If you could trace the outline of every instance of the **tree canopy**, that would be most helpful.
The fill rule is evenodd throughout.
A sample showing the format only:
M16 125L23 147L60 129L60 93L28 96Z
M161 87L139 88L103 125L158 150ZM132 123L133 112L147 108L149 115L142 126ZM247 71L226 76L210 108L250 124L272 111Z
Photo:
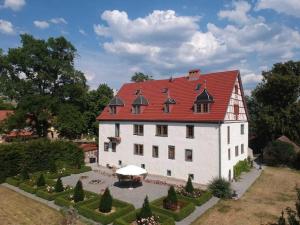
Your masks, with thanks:
M152 76L144 74L145 73L139 72L135 72L133 76L131 77L131 81L134 82L142 82L148 80L152 80Z

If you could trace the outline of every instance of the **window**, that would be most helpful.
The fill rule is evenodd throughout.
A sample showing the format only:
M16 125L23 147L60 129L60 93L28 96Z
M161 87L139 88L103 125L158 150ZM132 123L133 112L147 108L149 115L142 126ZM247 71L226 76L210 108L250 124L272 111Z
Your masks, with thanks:
M210 104L208 103L199 103L195 104L195 112L198 113L206 113L210 112Z
M133 114L140 114L141 110L140 109L140 105L134 105L132 109Z
M238 104L234 104L234 114L237 115L239 114L239 105Z
M244 132L244 124L241 124L241 133L243 136Z
M152 157L154 158L158 158L159 156L159 150L158 146L153 146L152 149Z
M156 128L156 136L162 136L167 137L168 135L168 126L166 125L157 125Z
M235 146L235 156L237 157L239 154L239 150L238 146Z
M116 114L117 112L117 107L115 106L110 106L110 113L112 114Z
M244 144L241 144L241 154L244 154Z
M112 142L111 145L112 143L112 152L116 152L116 143Z
M229 147L228 152L228 160L231 160L231 149Z
M115 124L115 137L120 137L120 124Z
M201 112L201 104L196 104L196 108L195 106L196 110L196 112L199 113Z
M227 126L227 143L230 144L230 126Z
M191 149L186 149L185 152L185 160L191 162L193 159L193 153Z
M174 160L175 158L175 146L168 146L168 158Z
M171 176L171 170L167 170L167 176Z
M169 104L165 104L164 107L164 111L165 113L169 113L170 112L170 108Z
M133 134L136 135L143 136L143 130L144 132L143 125L134 124L134 129Z
M238 94L238 85L235 85L235 94Z
M194 174L189 174L188 177L190 177L193 181L194 179Z
M142 157L143 153L143 145L141 144L134 144L134 154L137 155L141 155Z
M189 138L194 138L194 126L192 125L187 125L186 128L186 137Z
M145 164L141 164L141 168L145 169Z
M122 165L122 161L120 159L118 162L118 165Z
M109 149L109 143L108 142L104 142L104 151L108 151Z
M209 107L208 103L204 103L203 106L203 112L209 112Z

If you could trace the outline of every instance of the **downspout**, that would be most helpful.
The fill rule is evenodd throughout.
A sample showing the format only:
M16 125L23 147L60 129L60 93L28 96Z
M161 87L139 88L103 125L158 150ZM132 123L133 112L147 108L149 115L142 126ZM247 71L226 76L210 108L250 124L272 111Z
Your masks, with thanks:
M221 171L222 173L221 166L222 166L221 161L221 121L219 121L219 135L218 139L219 143L219 178L223 177L222 176L221 173L222 175Z

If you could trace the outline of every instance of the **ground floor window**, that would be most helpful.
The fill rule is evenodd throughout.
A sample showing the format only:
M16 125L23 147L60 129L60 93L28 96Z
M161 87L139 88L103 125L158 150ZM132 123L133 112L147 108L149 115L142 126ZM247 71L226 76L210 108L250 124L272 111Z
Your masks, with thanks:
M244 152L244 144L241 144L241 154L245 153Z
M228 152L228 160L231 160L231 151L229 147Z
M108 151L109 149L109 143L108 142L104 142L104 151Z
M232 177L231 172L231 170L229 170L228 175L228 180L231 181L232 180L231 175Z
M235 156L238 156L239 154L239 150L238 146L235 146Z
M193 159L193 153L191 149L186 149L185 152L185 160L191 162Z
M145 169L145 164L141 164L141 168Z
M134 144L134 154L137 155L141 155L142 157L143 153L143 145L141 144Z
M167 176L171 176L171 170L167 170Z
M122 165L122 161L120 159L118 162L119 165Z

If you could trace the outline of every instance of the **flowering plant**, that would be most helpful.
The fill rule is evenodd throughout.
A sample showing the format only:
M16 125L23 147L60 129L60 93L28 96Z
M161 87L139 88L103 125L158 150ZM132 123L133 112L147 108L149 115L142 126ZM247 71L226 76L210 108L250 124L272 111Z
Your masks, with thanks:
M46 185L46 189L48 193L53 193L55 191L55 187L54 186Z
M157 216L150 216L152 217L142 218L138 220L136 220L136 223L139 225L160 225L159 221L158 223L159 217Z
M176 191L177 193L177 194L192 198L196 198L200 197L203 193L203 190L196 188L195 187L192 193L191 192L187 192L184 186L179 186L181 187L178 187Z

